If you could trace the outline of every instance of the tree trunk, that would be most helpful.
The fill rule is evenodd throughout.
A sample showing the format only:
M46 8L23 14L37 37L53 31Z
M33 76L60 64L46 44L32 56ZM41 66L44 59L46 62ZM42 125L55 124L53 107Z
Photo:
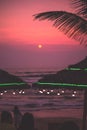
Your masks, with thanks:
M86 122L87 110L87 90L85 90L84 95L84 102L83 115L83 123L82 130L86 130Z

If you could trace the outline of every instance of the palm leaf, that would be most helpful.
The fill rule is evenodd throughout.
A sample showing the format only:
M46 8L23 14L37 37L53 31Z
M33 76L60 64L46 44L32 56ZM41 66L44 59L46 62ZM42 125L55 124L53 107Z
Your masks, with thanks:
M63 11L53 11L49 12L45 12L37 14L34 15L34 17L35 19L44 20L46 19L50 21L54 21L53 27L54 26L59 29L59 30L64 32L64 34L65 34L69 37L74 38L76 40L80 41L81 45L83 43L85 45L87 45L87 21L84 19L72 13L70 13Z
M75 11L76 11L78 15L82 15L82 17L87 18L87 0L72 0L72 4L74 8L75 6Z

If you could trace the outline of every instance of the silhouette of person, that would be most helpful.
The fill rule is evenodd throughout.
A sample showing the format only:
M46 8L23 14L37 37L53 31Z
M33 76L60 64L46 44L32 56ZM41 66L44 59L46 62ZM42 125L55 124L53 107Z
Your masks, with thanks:
M18 107L19 106L14 106L13 115L14 113L14 124L16 128L18 128L20 124L22 116L22 115Z
M61 126L60 130L80 130L79 126L74 122L72 121L68 121L64 122Z
M13 124L13 119L11 113L7 111L2 111L1 114L1 119L0 126L0 130L16 130Z
M30 113L25 113L22 118L21 123L18 130L35 130L34 125L34 118L32 114Z

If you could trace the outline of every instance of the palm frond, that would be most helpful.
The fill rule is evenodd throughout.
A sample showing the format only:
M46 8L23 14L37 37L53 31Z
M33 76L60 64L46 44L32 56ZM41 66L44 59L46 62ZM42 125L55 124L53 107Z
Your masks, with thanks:
M87 0L72 0L72 4L74 8L75 6L75 10L79 16L80 15L81 15L85 18L87 18Z
M74 14L63 11L53 11L49 12L45 12L37 14L34 15L34 17L35 19L44 20L46 19L50 21L54 21L53 27L54 26L59 29L59 30L65 32L63 33L67 35L67 36L79 41L80 41L81 44L87 45L87 21L84 19Z

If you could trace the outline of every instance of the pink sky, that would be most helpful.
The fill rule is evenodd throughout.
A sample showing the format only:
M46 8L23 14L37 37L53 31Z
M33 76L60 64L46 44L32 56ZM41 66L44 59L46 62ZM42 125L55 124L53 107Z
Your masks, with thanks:
M62 66L66 66L67 64L74 63L85 57L87 55L86 51L87 51L84 47L79 45L79 43L74 40L68 38L61 32L52 26L52 22L44 21L37 21L39 20L34 21L33 15L37 13L45 11L60 10L64 10L72 12L73 10L70 4L70 0L61 0L63 1L57 0L7 0L0 0L0 62L1 60L0 66L1 68L12 67L32 67L36 66L40 67L45 66L56 66L60 67L62 64ZM43 45L42 49L38 49L37 47L38 43Z
M51 26L53 24L50 22L46 22L48 21L42 22L38 21L34 21L34 17L32 15L43 11L56 10L70 10L69 1L67 0L62 0L62 2L59 1L61 0L54 0L56 1L50 0L43 0L45 1L37 0L1 0L0 7L1 16L0 33L1 35L0 40L3 41L8 41L6 40L13 41L20 41L25 42L29 44L30 43L38 44L39 43L44 43L44 42L48 44L50 43L54 44L60 44L60 42L64 44L65 44L65 40L66 38L68 42L68 38L56 29ZM63 40L58 40L61 39Z

